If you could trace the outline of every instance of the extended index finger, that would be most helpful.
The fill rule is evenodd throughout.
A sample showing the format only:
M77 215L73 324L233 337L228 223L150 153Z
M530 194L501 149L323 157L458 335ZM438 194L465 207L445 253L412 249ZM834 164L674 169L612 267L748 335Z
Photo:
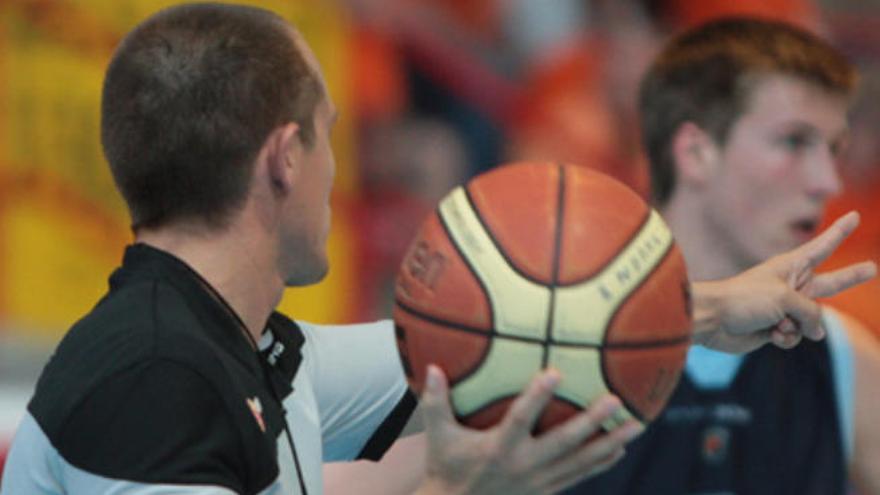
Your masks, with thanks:
M792 252L798 259L803 259L809 269L814 268L831 255L837 248L858 226L860 222L859 212L851 211L836 220L833 224L820 234Z

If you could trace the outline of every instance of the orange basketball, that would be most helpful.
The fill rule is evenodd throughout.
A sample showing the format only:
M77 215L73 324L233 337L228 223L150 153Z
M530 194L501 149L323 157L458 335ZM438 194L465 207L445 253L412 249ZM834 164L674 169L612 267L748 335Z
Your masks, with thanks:
M452 405L457 417L466 424L481 429L498 422L511 402L541 369L553 366L563 377L539 424L541 432L585 408L602 393L615 393L625 405L606 427L634 418L647 423L660 413L679 378L690 341L691 324L687 273L682 257L661 217L630 189L605 175L581 167L543 163L519 163L499 167L452 191L425 221L403 260L396 282L394 317L399 351L412 388L421 394L427 363L440 365L449 379Z

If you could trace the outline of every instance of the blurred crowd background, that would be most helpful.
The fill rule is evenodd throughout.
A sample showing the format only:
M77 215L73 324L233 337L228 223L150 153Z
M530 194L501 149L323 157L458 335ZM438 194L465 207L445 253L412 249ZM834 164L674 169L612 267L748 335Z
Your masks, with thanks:
M315 49L342 117L334 135L338 174L333 199L334 223L330 242L331 274L320 286L288 291L281 308L301 319L322 322L346 322L387 317L396 266L421 220L451 187L499 163L518 160L564 161L598 169L619 178L645 197L650 186L640 147L634 99L641 74L663 41L679 30L724 14L747 13L788 20L826 36L862 68L861 92L852 115L852 138L842 166L848 192L833 202L829 219L854 207L863 213L864 225L827 267L862 258L877 259L880 244L880 2L872 0L347 0L242 1L274 10L295 23ZM116 44L129 29L156 9L179 2L164 0L0 0L0 463L43 363L68 327L95 302L106 289L106 277L120 261L122 249L132 239L122 201L116 192L99 146L99 104L103 71ZM880 330L880 282L874 282L829 302Z

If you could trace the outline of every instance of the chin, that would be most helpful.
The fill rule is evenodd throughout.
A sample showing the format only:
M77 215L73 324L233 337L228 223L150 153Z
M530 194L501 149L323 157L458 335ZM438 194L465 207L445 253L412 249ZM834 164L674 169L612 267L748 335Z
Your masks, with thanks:
M315 284L323 280L327 275L329 271L329 266L325 257L320 260L309 264L303 264L298 266L296 270L286 278L285 283L288 287L305 286Z

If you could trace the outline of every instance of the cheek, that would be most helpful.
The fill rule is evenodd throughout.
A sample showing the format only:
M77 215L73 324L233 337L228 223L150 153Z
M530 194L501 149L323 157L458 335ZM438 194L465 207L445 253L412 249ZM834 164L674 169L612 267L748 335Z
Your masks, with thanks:
M751 146L740 146L736 152L725 155L725 162L721 165L723 172L716 186L717 194L725 198L726 206L741 215L761 215L774 209L775 205L785 202L789 195L788 190L792 189L796 183L793 173L796 165L791 157L763 143L758 143Z
M752 136L751 140L744 138L728 147L723 159L725 171L729 174L739 176L740 180L756 188L765 188L782 185L791 180L798 167L797 159L792 153L762 137Z

